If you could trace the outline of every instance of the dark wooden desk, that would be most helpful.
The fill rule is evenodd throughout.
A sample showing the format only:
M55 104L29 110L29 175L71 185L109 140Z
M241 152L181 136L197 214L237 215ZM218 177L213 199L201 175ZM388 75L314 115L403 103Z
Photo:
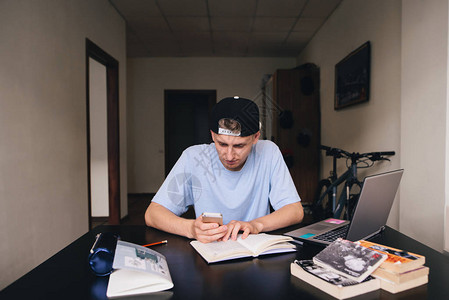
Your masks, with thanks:
M152 248L166 256L174 284L173 289L161 295L148 295L140 297L140 299L245 299L330 299L328 295L290 275L290 264L293 260L310 258L322 249L309 245L299 246L298 252L251 259L245 259L209 265L201 258L189 244L188 239L141 226L100 226L87 233L0 292L0 299L106 299L105 293L109 277L97 277L92 274L87 264L87 255L95 239L95 235L100 232L115 232L120 234L122 240L142 244L168 239L168 245L155 246ZM376 237L373 241L425 255L427 260L426 265L430 267L429 284L394 295L382 290L375 291L358 297L362 299L447 299L449 294L449 259L442 254L388 227L381 235ZM289 228L274 233L280 233L293 228Z

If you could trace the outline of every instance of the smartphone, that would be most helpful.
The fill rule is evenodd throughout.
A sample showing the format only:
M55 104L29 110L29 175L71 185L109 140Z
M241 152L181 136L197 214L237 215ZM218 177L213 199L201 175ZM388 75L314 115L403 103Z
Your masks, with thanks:
M203 212L201 216L202 216L202 221L206 223L218 223L220 226L223 225L223 218L221 213L215 213Z

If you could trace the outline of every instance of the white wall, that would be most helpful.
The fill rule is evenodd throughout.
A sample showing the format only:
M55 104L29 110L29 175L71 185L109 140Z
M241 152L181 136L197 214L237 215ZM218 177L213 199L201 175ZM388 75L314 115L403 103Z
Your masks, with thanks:
M447 75L448 65L448 0L413 1L402 1L402 41L401 62L402 66L401 99L401 147L402 151L401 162L406 171L404 180L401 186L400 230L405 233L434 248L441 251L444 246L444 227L445 193L447 182L445 175L446 147L447 93L448 79Z
M147 193L156 192L164 179L164 89L208 89L217 90L217 100L230 96L237 95L253 99L259 96L261 84L264 74L273 74L276 69L295 67L295 58L137 58L128 60L128 185L129 193Z
M119 61L120 71L119 80L120 116L122 200L126 200L126 116L126 69L125 22L106 0L51 1L2 0L0 6L0 213L0 290L73 241L88 230L86 112L86 58L85 41L87 37Z
M94 217L105 217L109 216L109 195L108 172L107 125L107 89L106 66L89 57L89 91L90 145L90 159L91 177L90 181L91 193L91 215Z
M338 8L298 58L298 63L313 62L320 66L321 74L322 144L360 152L382 150L393 150L397 152L391 163L385 163L376 168L366 169L367 174L402 167L405 171L396 200L387 224L438 250L443 250L443 240L445 185L445 142L447 87L447 13L447 0L424 1L376 0L345 0ZM334 69L336 63L367 40L371 41L372 50L371 63L371 90L369 102L339 111L333 111ZM324 174L330 169L330 160L325 158Z
M446 76L447 83L446 88L446 135L445 133L446 140L445 147L446 147L445 151L446 155L445 164L445 203L444 226L444 253L449 256L449 184L446 183L449 176L449 80L449 51L447 51L448 56L446 66L447 71ZM449 37L447 43L449 50ZM449 19L447 24L449 28Z
M396 152L395 156L391 158L391 163L387 162L377 163L374 167L367 169L359 169L359 177L362 178L367 175L398 168L400 164L400 44L401 33L400 1L350 1L343 1L333 14L298 58L298 64L309 62L317 64L320 69L321 88L320 92L321 104L321 140L324 145L341 148L351 152L387 151L392 150ZM360 104L337 111L334 110L334 93L335 65L347 55L367 41L371 42L371 63L370 96L368 102ZM388 223L391 227L398 228L398 199L396 199ZM332 158L323 156L323 177L328 176L332 166ZM339 160L339 174L343 173L346 165L344 160Z

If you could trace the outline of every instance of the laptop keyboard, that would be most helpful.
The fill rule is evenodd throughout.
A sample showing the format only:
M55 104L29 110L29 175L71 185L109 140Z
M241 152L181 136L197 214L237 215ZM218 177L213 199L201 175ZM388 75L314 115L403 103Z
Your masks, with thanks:
M313 237L313 239L315 239L323 241L332 242L336 240L338 238L345 238L349 227L349 224L346 224L346 225L324 233Z

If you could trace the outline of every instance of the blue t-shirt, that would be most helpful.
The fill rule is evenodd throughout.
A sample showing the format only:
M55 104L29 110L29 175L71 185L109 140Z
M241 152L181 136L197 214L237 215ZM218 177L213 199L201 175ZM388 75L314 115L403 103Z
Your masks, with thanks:
M160 204L178 216L187 211L188 207L193 205L197 217L204 212L215 212L222 213L224 224L228 224L231 220L250 221L270 213L269 204L276 210L288 204L301 201L289 172L278 147L271 141L259 140L252 148L247 160L241 170L237 171L227 170L220 161L214 143L192 146L185 150L154 197L152 201Z

